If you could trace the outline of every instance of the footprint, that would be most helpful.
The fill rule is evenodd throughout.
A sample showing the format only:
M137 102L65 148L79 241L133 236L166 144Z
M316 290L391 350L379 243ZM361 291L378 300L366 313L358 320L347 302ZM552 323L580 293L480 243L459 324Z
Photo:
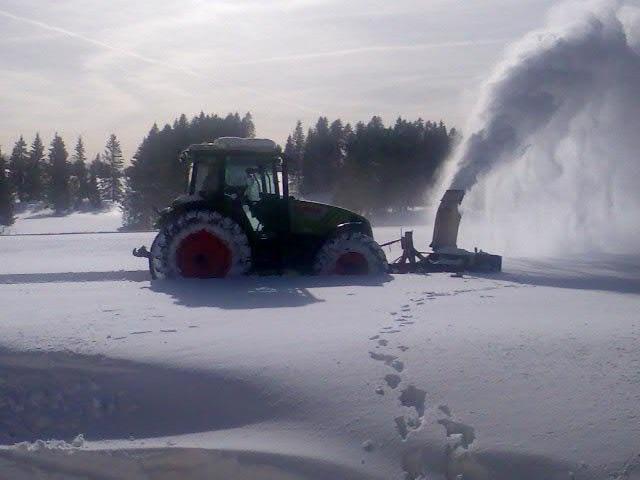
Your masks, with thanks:
M378 345L383 346L387 346L388 344L388 340L383 339L379 339L381 340L378 340Z
M399 345L397 348L403 352L407 352L405 351L409 350L409 347L403 345Z
M403 371L404 367L404 363L402 361L398 360L396 356L388 354L377 353L372 351L369 352L371 358L378 361L383 361L387 365L399 372Z
M391 389L395 389L399 384L401 382L401 378L399 375L395 374L387 374L384 378L387 384Z
M391 364L391 367L395 369L396 371L400 373L401 372L404 370L404 364L402 361L398 360L394 360Z
M426 393L424 390L417 388L413 385L410 385L402 391L399 399L402 405L406 407L414 407L420 419L424 416L425 408Z
M373 440L368 439L362 443L362 447L366 452L370 452L374 450L374 445L372 441Z
M450 409L447 405L443 404L438 406L438 409L446 415L448 416L446 417L451 417L451 413Z
M383 361L383 362L388 365L392 365L390 364L397 359L397 357L392 355L373 352L371 350L369 353L371 358L378 361Z
M460 441L459 445L466 449L474 442L475 438L475 432L474 428L468 425L448 419L441 419L437 422L445 427L447 437L451 437L455 435L460 435Z
M375 335L371 337L370 336L369 340L376 340L380 338L380 335Z

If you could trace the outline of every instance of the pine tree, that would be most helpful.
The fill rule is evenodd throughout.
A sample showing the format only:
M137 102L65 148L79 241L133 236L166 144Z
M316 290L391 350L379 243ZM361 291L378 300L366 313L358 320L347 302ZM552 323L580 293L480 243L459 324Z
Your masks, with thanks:
M27 149L27 145L22 135L15 144L11 155L9 161L10 180L17 198L22 202L27 200L27 193L25 189L26 185L26 179L29 157Z
M62 213L69 209L71 205L71 199L69 183L70 171L68 160L68 154L63 139L56 133L51 143L49 151L49 176L50 180L49 189L49 199L56 213Z
M305 148L305 137L303 129L302 122L298 120L295 128L291 135L288 137L285 152L289 161L289 171L294 180L298 183L300 175L301 175Z
M97 209L102 207L102 199L99 181L100 173L104 173L105 167L101 160L100 154L96 154L96 156L90 165L87 189L87 198L90 204L93 208Z
M35 138L32 143L25 173L24 182L24 196L26 201L39 201L44 199L45 195L44 186L46 182L46 173L43 165L45 148L38 133L37 132Z
M330 128L328 119L325 117L320 117L317 122L314 129L310 129L308 134L304 152L304 160L302 166L303 179L301 189L305 193L325 193L333 191L335 175L332 169L335 168L336 146L336 141Z
M81 136L79 136L74 150L73 161L71 168L71 172L73 184L72 193L72 200L75 208L79 208L85 199L89 199L89 177L86 162L85 148Z
M14 200L9 178L7 174L7 163L5 157L0 150L0 225L8 226L14 223Z
M107 142L103 156L103 160L108 169L108 175L103 178L103 186L107 199L113 202L117 202L121 201L124 193L122 181L123 173L123 158L120 144L115 134L111 134ZM186 117L184 120L186 125Z
M241 127L243 131L243 136L249 138L255 138L255 127L251 113L247 112L241 121Z
M284 155L287 156L288 160L289 160L289 165L288 163L290 173L292 173L293 161L293 157L295 154L295 148L293 140L291 135L290 134L287 138L285 145L284 151Z

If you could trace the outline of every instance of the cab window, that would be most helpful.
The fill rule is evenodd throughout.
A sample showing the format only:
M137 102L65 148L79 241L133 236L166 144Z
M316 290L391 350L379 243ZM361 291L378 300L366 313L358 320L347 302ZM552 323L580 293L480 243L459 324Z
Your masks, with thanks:
M270 167L265 162L255 158L236 157L228 156L226 162L225 183L230 192L240 190L249 201L258 202L260 199L261 194L277 194L276 181Z

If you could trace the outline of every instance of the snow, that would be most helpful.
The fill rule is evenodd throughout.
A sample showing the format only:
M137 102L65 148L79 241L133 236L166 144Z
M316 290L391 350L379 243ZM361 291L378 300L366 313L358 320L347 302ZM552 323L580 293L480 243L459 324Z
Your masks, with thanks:
M96 211L92 210L76 212L66 215L57 215L50 209L37 204L26 204L21 209L18 204L15 224L0 230L0 235L24 235L79 232L117 231L122 225L122 212L118 206L106 205L104 209Z
M607 255L553 259L505 259L505 272L494 276L400 275L381 278L302 277L252 277L221 281L149 282L145 260L130 256L132 247L151 243L154 233L0 237L0 387L0 478L159 478L160 472L170 478L309 479L456 479L568 479L640 479L640 259ZM48 218L20 219L14 229L43 233L51 225ZM92 231L109 230L112 212L93 216ZM374 231L380 243L399 236L400 227L383 227ZM431 229L418 226L415 244L427 246ZM59 231L78 227L77 215L60 221Z

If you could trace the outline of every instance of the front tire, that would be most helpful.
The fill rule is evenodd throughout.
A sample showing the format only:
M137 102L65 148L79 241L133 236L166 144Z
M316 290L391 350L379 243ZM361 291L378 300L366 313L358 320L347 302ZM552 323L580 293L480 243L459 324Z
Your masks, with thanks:
M151 276L155 279L178 278L220 278L245 274L251 269L251 253L247 236L242 229L235 221L216 212L205 210L197 210L182 213L163 227L152 244L149 261Z
M314 273L318 275L380 275L386 273L388 269L387 259L381 247L371 237L359 232L346 232L338 235L330 239L322 246L317 255L313 267Z

